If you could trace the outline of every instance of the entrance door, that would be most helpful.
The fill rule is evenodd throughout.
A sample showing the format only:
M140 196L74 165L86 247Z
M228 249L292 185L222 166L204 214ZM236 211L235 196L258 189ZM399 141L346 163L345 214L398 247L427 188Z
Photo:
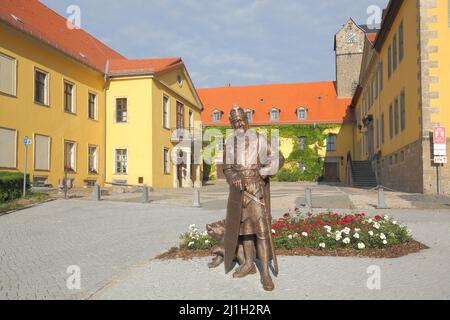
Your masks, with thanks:
M325 163L324 166L324 180L327 182L339 182L338 167L338 163Z

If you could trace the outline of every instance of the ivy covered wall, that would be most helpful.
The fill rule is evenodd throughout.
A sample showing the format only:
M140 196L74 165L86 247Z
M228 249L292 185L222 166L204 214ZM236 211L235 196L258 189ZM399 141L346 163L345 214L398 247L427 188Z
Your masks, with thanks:
M323 155L326 148L326 139L329 134L339 131L340 125L285 125L281 126L269 126L251 127L255 130L266 130L270 135L271 129L279 129L281 145L280 149L287 160L284 166L273 180L278 181L292 182L303 181L319 181L323 175L324 167L324 162ZM205 164L205 180L213 180L217 179L215 165L209 166ZM216 129L220 131L224 137L229 127L206 127L205 130L212 129ZM303 138L301 142L299 138Z

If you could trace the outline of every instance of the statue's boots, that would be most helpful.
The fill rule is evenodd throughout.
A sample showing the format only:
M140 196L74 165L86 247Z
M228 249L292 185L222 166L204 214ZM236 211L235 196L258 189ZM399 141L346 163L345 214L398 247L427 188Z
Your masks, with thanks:
M247 265L245 264L239 267L233 275L233 278L243 278L249 275L255 274L258 272L254 263L252 263Z
M268 273L266 274L265 275L264 272L261 275L261 282L265 291L269 291L269 292L274 290L275 288L275 286L272 280L272 279Z

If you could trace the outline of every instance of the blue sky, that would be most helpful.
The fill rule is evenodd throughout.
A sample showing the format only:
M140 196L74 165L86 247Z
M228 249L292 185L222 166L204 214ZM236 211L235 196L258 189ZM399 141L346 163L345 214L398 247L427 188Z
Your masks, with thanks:
M388 0L239 0L129 0L125 1L109 0L40 0L61 15L69 16L66 11L70 5L78 5L81 10L81 26L102 41L128 58L152 58L181 56L185 62L189 72L197 88L225 86L230 82L233 86L258 84L304 82L335 80L333 36L350 17L354 18L358 24L365 24L370 15L366 11L372 4L384 9Z

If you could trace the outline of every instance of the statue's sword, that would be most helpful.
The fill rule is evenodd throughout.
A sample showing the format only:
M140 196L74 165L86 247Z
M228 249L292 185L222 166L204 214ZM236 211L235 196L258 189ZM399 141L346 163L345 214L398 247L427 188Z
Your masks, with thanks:
M270 221L269 216L268 214L265 214L266 219L266 223L268 227L269 231L269 235L270 247L272 256L273 264L276 275L280 274L279 273L279 267L275 250L274 242L272 234L272 221ZM266 204L261 201L256 197L247 191L244 190L244 195L248 197L252 200L261 205L266 209Z

